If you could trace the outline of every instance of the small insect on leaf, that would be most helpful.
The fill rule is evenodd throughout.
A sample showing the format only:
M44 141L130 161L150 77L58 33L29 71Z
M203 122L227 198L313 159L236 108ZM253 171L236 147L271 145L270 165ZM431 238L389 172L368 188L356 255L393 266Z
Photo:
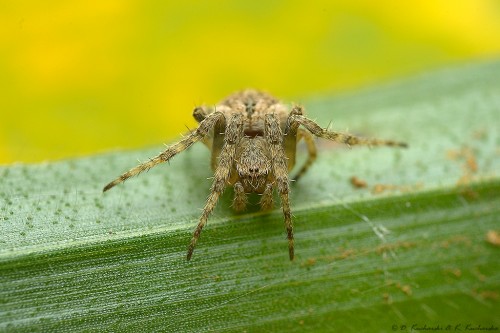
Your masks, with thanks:
M317 153L314 136L349 145L387 146L408 147L405 143L387 140L361 138L350 134L336 132L320 127L317 123L303 115L303 107L297 106L289 107L266 93L249 89L233 94L214 107L199 106L194 109L193 116L199 124L197 128L189 133L178 142L168 147L160 154L126 172L105 186L103 191L107 191L116 185L171 158L185 150L198 141L202 141L212 152L211 165L214 172L213 182L208 197L188 248L187 260L191 259L194 249L202 230L225 188L229 185L234 189L233 208L239 212L246 208L248 194L253 193L261 194L260 205L262 210L269 210L273 208L273 191L277 191L279 195L287 234L290 260L294 259L294 247L293 226L289 200L290 180L298 180L316 159ZM299 140L304 140L308 150L308 158L295 175L290 178L289 173L295 165L296 147Z

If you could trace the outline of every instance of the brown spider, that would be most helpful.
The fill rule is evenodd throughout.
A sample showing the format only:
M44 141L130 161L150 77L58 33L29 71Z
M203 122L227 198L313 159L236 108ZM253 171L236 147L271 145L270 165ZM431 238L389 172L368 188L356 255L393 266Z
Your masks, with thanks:
M261 195L260 204L262 210L273 209L273 190L277 189L281 202L287 234L290 260L294 259L294 241L289 199L290 181L288 174L295 164L296 146L299 139L304 139L308 150L308 158L295 177L296 181L316 159L317 153L313 135L348 145L381 145L407 147L405 143L385 140L360 138L352 135L335 132L324 129L303 115L302 107L295 105L289 113L288 107L266 93L253 90L246 90L233 94L214 107L195 107L193 115L200 125L195 130L178 142L168 147L165 151L125 173L105 186L102 191L106 191L129 178L153 167L160 163L168 161L174 156L188 148L194 143L201 140L212 151L211 160L214 177L208 198L188 248L187 261L191 258L201 232L225 188L231 184L234 189L233 207L237 211L244 210L247 204L247 193L257 193ZM299 128L301 124L305 129Z

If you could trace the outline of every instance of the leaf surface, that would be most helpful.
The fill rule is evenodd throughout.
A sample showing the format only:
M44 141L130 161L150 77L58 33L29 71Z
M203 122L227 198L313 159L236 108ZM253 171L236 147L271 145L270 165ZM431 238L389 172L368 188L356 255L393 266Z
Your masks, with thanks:
M156 154L163 147L99 155L80 159L34 165L16 165L0 168L0 331L176 331L187 332L280 331L293 332L366 331L424 331L428 327L499 327L500 255L498 240L500 208L500 139L499 135L500 99L500 62L490 62L450 69L391 84L333 97L315 97L302 101L310 117L334 130L408 142L409 149L355 147L351 149L319 140L319 158L302 179L292 186L291 202L294 217L296 260L289 262L281 212L261 213L255 205L243 214L236 214L230 209L232 190L227 190L203 232L191 262L185 260L186 249L210 186L209 152L200 145L102 195L101 189L106 183L138 162ZM350 181L353 176L367 185L357 189ZM298 154L305 158L305 149L301 144Z

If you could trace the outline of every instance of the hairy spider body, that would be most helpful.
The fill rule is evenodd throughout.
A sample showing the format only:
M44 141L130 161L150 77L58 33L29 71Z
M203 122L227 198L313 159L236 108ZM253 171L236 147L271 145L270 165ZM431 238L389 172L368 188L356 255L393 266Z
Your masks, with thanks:
M382 145L406 147L406 144L393 141L362 138L347 134L330 131L322 128L313 121L305 117L300 106L295 106L289 111L288 107L268 94L254 90L245 90L231 95L213 108L202 106L194 109L193 116L199 123L197 129L175 144L168 147L165 151L125 173L104 187L105 191L133 176L169 160L198 141L202 141L212 152L211 161L214 177L210 192L188 248L187 259L190 260L202 230L216 205L220 196L228 185L233 186L234 191L233 208L238 211L245 210L247 203L247 193L257 193L261 195L260 205L263 210L272 209L274 189L279 195L287 234L290 260L294 258L293 228L289 200L290 183L289 174L295 164L296 145L299 140L304 139L308 149L308 158L294 178L296 180L304 173L316 158L317 153L313 135L349 145Z

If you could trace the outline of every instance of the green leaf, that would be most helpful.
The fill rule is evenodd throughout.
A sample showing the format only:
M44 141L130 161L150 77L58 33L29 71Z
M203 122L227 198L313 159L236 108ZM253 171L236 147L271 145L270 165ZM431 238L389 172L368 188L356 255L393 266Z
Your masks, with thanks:
M332 130L350 129L355 134L405 141L411 146L405 149L355 147L351 149L319 140L319 159L292 189L296 259L290 263L280 210L262 214L255 205L242 215L231 212L231 190L226 191L204 231L190 263L185 260L187 246L210 187L209 152L201 145L103 195L103 185L141 160L155 155L161 148L112 153L68 161L2 167L0 173L0 331L108 331L251 332L274 331L299 332L364 331L368 332L446 330L500 327L500 255L498 240L500 208L500 140L498 127L500 114L500 62L491 62L451 69L342 96L310 98L302 102L310 116L325 126L332 120ZM350 181L353 176L367 183L366 187L356 189ZM306 149L299 147L303 161Z

